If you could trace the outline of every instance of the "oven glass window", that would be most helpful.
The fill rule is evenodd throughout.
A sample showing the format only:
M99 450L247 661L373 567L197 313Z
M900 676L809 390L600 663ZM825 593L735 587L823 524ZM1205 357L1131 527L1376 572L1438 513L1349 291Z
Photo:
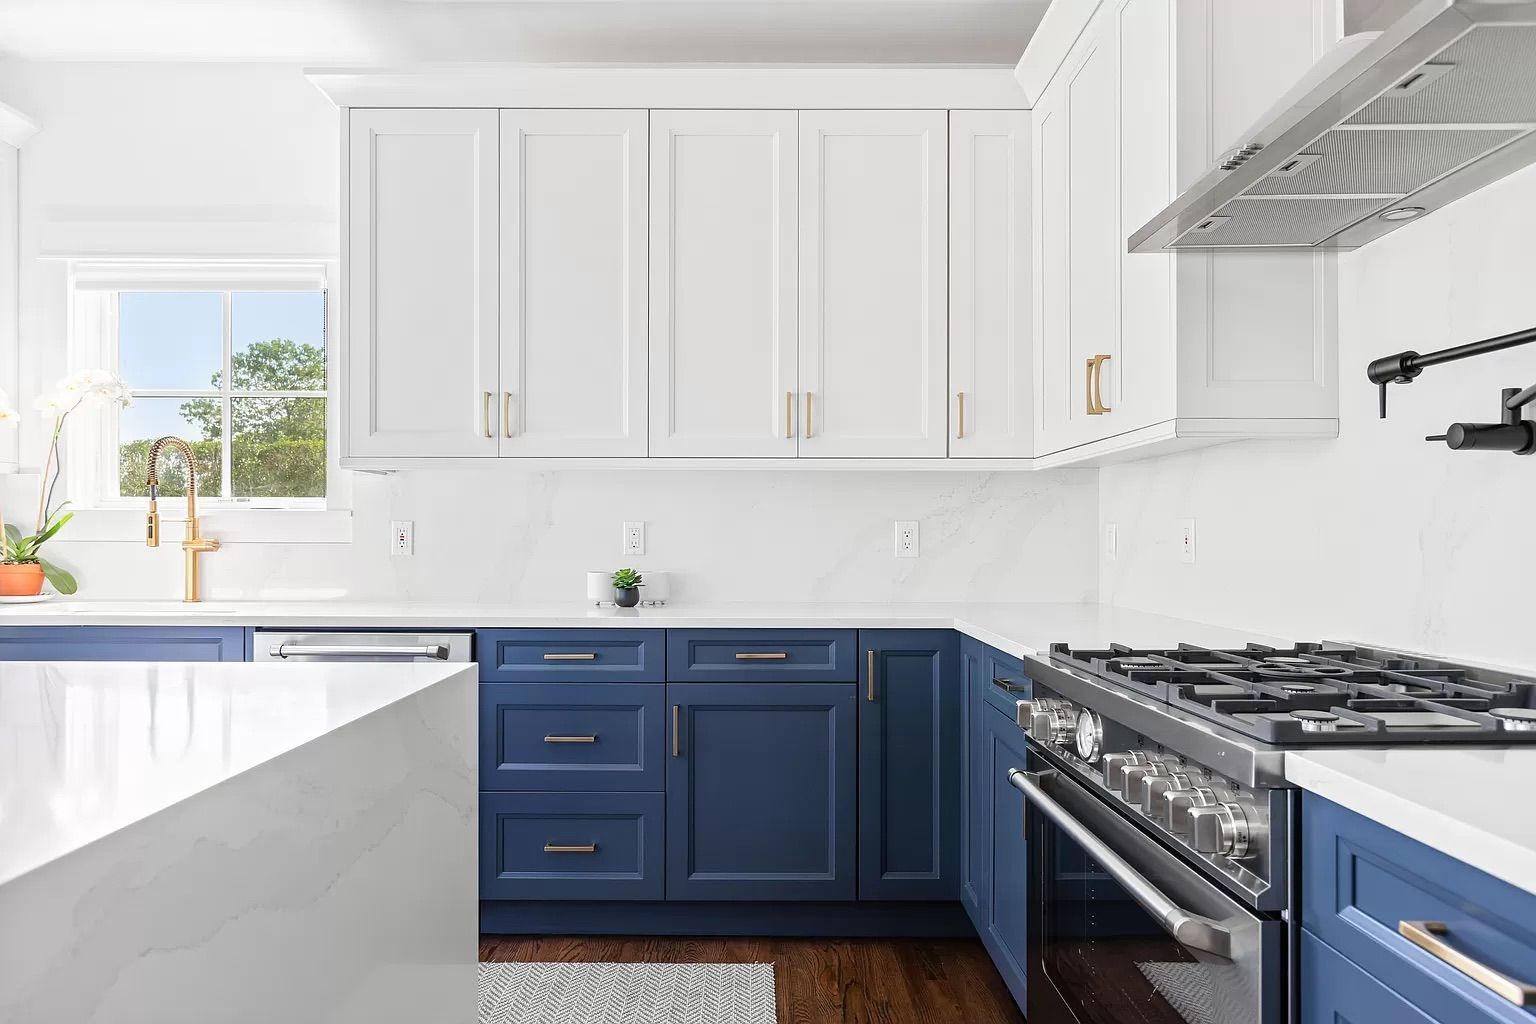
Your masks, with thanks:
M1248 980L1232 962L1190 950L1173 940L1148 913L1069 836L1045 822L1033 852L1044 857L1045 890L1039 903L1041 948L1038 953L1045 977L1081 1024L1252 1024L1256 1000Z

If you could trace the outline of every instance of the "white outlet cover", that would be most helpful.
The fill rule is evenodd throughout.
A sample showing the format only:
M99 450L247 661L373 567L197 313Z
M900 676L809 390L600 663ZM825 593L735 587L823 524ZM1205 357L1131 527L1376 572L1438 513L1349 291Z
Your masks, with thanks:
M622 531L621 544L621 553L625 555L645 555L645 522L624 522Z
M1184 564L1196 564L1196 521L1192 519L1180 519L1178 523L1178 531L1176 536L1179 547L1179 561Z
M1104 556L1107 561L1116 561L1118 554L1118 526L1114 523L1106 523L1104 527Z
M413 554L414 544L414 525L412 521L391 521L391 553L397 556L409 556Z
M917 521L895 521L894 526L894 553L896 557L915 558L919 556L919 527Z

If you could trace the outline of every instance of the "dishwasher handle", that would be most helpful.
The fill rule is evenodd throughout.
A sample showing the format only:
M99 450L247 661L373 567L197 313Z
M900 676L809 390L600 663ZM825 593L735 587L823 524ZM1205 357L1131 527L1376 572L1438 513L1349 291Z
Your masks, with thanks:
M340 659L356 657L403 659L425 658L446 661L449 657L449 647L444 644L432 644L417 646L322 645L280 643L269 646L269 656L281 659L296 657L327 659Z
M1181 908L1079 821L1063 806L1048 795L1041 784L1056 772L1028 772L1014 767L1007 772L1008 781L1024 793L1026 799L1080 846L1151 915L1158 920L1167 933L1182 945L1227 959L1231 959L1231 933L1220 923Z

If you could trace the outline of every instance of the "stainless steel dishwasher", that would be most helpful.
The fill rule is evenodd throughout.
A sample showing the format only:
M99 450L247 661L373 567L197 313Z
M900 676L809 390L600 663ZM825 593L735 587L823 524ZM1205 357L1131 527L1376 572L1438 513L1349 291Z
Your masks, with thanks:
M438 633L400 632L308 632L255 629L252 660L304 663L329 662L405 662L432 661L467 663L472 660L472 634L465 632Z

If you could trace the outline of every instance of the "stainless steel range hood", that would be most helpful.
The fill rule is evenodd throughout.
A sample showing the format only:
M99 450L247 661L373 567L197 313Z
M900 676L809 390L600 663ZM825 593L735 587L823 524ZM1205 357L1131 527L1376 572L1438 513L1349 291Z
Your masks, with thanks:
M1536 161L1536 2L1529 0L1419 0L1376 35L1352 37L1303 80L1220 163L1129 239L1129 252L1254 248L1349 251Z

